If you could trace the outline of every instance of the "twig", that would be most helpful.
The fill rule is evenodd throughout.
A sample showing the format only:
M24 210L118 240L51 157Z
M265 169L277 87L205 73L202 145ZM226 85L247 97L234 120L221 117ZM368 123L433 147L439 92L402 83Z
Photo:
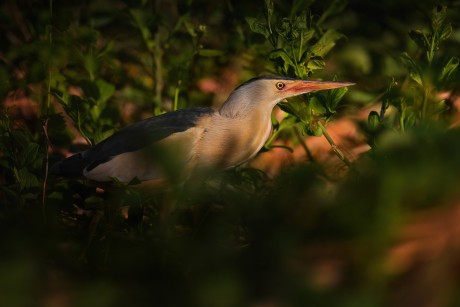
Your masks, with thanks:
M300 144L306 153L307 157L311 160L309 161L313 161L315 160L311 152L305 143L304 139L302 136L300 131L299 130L298 126L294 126L293 129L298 140Z
M46 153L45 154L45 172L43 180L42 193L42 209L43 215L45 215L46 203L46 192L47 182L49 170L49 149L51 145L48 133L48 124L49 118L46 118L44 121L42 126L46 140L46 144L45 149Z
M318 124L321 129L323 133L323 134L329 143L331 147L334 152L346 165L350 167L351 165L350 161L348 159L345 155L335 143L328 133L326 129L323 124L319 121L318 120Z

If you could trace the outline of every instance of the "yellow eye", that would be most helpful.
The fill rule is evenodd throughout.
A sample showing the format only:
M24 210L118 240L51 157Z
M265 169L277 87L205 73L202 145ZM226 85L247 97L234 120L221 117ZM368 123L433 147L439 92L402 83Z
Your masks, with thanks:
M277 82L276 85L275 85L278 90L282 90L285 86L286 85L282 82Z

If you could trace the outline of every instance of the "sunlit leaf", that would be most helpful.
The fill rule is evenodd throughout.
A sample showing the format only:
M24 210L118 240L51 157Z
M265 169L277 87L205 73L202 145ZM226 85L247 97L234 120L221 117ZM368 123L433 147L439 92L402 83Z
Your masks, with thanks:
M320 101L323 99L319 99L322 97L314 96L309 101L309 105L311 109L313 117L314 116L324 116L327 112L324 101Z
M317 43L312 46L310 50L314 55L323 57L329 53L329 52L335 45L338 40L345 37L344 35L337 31L333 29L328 29L321 37Z
M282 130L291 128L296 125L297 121L297 118L293 116L286 116L281 122L279 126L279 130Z
M326 65L324 60L322 57L318 56L314 56L309 59L306 65L307 68L311 71L317 70L324 69Z
M309 29L311 30L302 31L302 32L301 36L302 34L303 43L305 44L309 42L314 36L315 32L313 29Z
M347 87L341 87L343 88L339 88L333 89L328 91L327 98L327 106L329 111L334 113L339 103L345 94L347 93L348 89Z

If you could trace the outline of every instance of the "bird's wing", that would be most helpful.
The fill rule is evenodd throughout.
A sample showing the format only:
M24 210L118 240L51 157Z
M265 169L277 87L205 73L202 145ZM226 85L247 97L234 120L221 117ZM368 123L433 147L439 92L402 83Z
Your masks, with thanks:
M134 152L150 146L176 133L185 131L195 126L198 120L204 116L213 114L215 110L208 108L187 108L176 111L149 118L133 124L117 132L95 146L59 162L53 167L52 172L58 175L69 176L81 176L84 170L88 172L100 165L124 153Z

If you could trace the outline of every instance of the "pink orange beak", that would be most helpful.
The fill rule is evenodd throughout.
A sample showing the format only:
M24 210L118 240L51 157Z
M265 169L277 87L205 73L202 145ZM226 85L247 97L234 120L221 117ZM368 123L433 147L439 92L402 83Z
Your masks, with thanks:
M332 89L344 87L354 85L354 83L346 82L322 81L315 81L299 80L287 84L286 91L292 93L293 96L314 91Z

